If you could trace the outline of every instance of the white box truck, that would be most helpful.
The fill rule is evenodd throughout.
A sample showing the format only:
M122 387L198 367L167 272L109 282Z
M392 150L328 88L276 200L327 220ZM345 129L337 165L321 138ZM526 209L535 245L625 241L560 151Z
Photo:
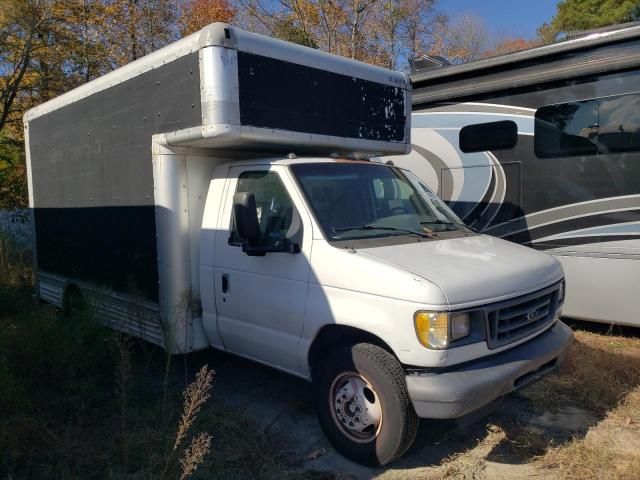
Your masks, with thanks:
M483 408L497 399L554 369L561 362L573 334L559 319L565 292L561 264L546 254L469 230L449 208L409 171L366 160L370 157L408 152L410 145L410 88L406 75L246 32L222 23L214 25L33 109L25 115L30 206L34 214L37 292L42 300L69 309L82 299L108 325L162 346L173 354L213 347L246 357L314 382L317 412L325 434L342 454L360 463L380 465L398 458L412 444L420 417L456 418Z

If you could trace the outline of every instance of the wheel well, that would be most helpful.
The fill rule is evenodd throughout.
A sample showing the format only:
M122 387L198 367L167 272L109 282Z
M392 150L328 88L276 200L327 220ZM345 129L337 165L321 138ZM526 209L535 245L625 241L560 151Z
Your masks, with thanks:
M393 351L388 344L379 337L369 332L353 327L342 325L331 324L325 326L319 331L314 340L309 351L308 358L308 362L313 374L313 370L319 359L322 359L322 354L339 345L350 345L358 343L368 343L376 345L384 349L395 356Z
M68 283L65 287L63 296L63 300L68 297L74 295L82 295L82 291L78 285L74 283Z
M82 291L78 285L74 283L70 283L66 285L63 295L62 302L63 311L64 310L68 313L70 313L71 309L78 306L84 304L84 295Z

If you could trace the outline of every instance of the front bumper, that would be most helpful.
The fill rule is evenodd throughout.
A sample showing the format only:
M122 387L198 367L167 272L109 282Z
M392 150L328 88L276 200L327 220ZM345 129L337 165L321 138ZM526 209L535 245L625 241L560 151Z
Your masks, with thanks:
M551 328L529 341L493 356L468 363L457 369L444 372L429 372L406 375L408 392L418 416L424 418L452 419L457 418L482 408L497 399L536 380L557 367L562 361L573 338L573 332L562 321L557 321Z

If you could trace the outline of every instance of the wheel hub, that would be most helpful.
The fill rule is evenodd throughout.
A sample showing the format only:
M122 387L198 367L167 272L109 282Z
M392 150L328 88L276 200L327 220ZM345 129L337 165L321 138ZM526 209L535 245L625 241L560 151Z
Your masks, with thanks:
M347 433L359 440L368 440L378 435L382 418L381 406L377 395L369 383L362 376L355 374L347 374L334 381L334 390L333 400L334 414L338 422Z

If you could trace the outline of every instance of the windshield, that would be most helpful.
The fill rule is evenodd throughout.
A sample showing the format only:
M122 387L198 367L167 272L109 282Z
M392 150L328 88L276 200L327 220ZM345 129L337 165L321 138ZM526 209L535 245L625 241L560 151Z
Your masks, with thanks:
M290 166L328 240L358 239L402 235L410 235L431 238L435 238L442 232L467 230L462 221L432 192L410 172L381 164L355 163L342 162L338 163L297 164Z

